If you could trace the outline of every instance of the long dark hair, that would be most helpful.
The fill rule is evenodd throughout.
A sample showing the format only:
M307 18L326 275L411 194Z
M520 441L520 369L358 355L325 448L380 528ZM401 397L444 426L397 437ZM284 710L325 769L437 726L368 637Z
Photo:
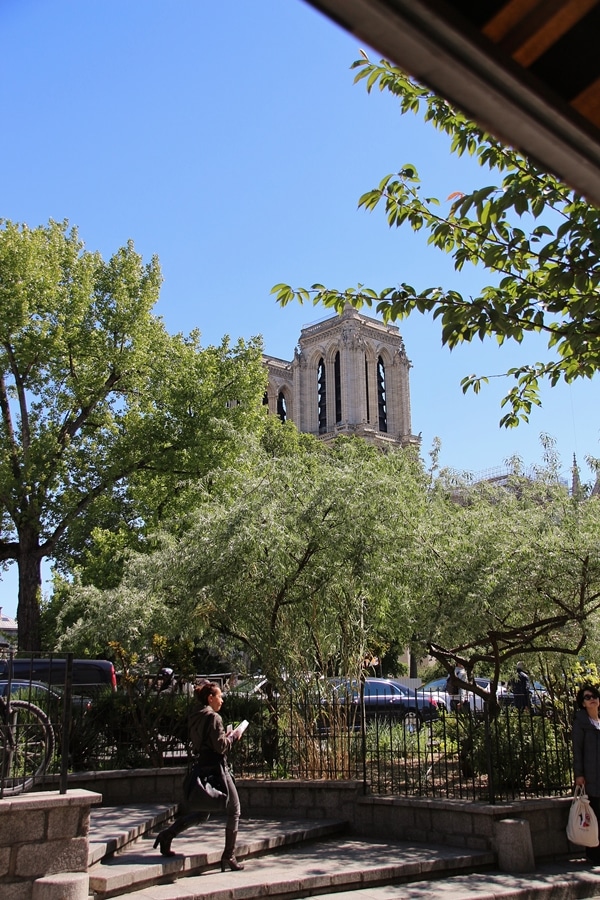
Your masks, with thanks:
M584 709L583 697L584 693L588 692L592 694L596 698L600 698L600 693L597 687L591 684L586 683L579 689L576 695L576 704L579 709Z
M208 700L210 696L216 694L216 692L221 690L219 683L212 681L206 681L195 688L195 695L199 702L204 706L208 705Z

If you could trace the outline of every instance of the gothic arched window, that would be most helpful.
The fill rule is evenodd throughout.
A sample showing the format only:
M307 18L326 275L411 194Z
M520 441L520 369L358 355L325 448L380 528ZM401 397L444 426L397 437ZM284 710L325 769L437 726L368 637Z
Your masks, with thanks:
M318 415L318 430L320 434L325 433L327 429L326 391L326 378L325 365L322 357L320 358L317 369L317 393Z
M385 369L383 361L380 355L377 361L377 379L378 399L379 431L383 432L387 432L387 416L386 393L386 388Z
M335 402L335 420L336 424L340 424L342 420L341 384L341 371L340 354L338 350L335 356L334 365L334 380Z
M370 422L369 385L369 369L367 356L365 353L365 389L366 411L366 421L368 425Z
M287 406L285 397L283 392L279 392L277 402L277 414L282 423L285 423L287 420Z

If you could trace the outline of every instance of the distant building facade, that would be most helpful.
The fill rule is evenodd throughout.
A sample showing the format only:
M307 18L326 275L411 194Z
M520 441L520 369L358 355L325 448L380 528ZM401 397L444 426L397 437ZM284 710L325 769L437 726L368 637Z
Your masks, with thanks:
M17 622L15 620L3 613L2 607L0 607L0 647L4 647L7 645L14 645L16 646L18 634Z
M292 420L300 431L312 434L327 442L342 434L357 435L380 447L419 445L420 438L412 434L409 377L410 363L398 328L362 314L347 305L342 314L333 316L302 329L293 360L289 361L265 355L264 359L269 375L265 401L271 414L276 415L283 421Z

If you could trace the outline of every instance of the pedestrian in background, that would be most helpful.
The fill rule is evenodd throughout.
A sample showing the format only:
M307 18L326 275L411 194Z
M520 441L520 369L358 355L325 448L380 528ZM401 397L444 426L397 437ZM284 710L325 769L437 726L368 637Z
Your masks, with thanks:
M446 691L450 698L450 706L451 710L456 711L462 710L464 705L466 692L462 686L467 680L467 676L466 671L463 666L457 665L449 675L446 684Z
M572 734L573 746L573 764L575 779L575 786L582 786L590 800L590 805L600 823L600 694L597 688L589 684L585 684L578 691L576 697L577 710L575 715ZM586 849L586 858L594 865L600 865L600 846Z
M523 662L517 662L516 669L516 677L512 685L515 708L522 709L531 709L531 685L529 676L525 669Z

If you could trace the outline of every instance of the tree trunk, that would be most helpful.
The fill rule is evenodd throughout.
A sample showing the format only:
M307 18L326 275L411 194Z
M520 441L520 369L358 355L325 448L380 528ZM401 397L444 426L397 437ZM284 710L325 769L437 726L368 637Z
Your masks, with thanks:
M42 583L41 570L42 559L36 541L28 541L20 537L20 550L18 560L19 586L17 616L18 628L18 650L38 651L41 649L40 616L41 587Z

